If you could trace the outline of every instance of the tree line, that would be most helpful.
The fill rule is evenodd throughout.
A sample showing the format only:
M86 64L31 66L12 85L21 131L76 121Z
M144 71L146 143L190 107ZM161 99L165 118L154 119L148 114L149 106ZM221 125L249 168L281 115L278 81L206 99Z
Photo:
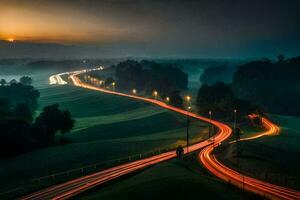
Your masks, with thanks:
M31 86L32 80L30 77L23 77L18 81L10 81L8 84L3 78L0 82L0 139L0 158L5 158L29 151L58 143L55 137L57 133L65 133L70 131L74 125L74 122L69 111L61 111L58 104L51 105L44 107L41 113L35 117L35 113L38 103L38 98L40 94L38 90ZM60 143L66 141L61 138Z
M276 61L273 61L267 58L249 62L235 67L235 71L232 75L225 78L226 80L231 79L230 83L224 84L222 86L228 88L222 92L228 91L228 93L222 100L210 101L209 106L218 110L221 104L232 105L232 103L225 103L228 99L229 95L239 100L237 102L243 101L243 105L249 108L257 110L259 108L260 112L265 112L277 114L282 114L300 116L300 101L298 100L300 91L300 81L299 77L300 71L300 57L296 57L287 59L282 55L279 55ZM199 106L206 108L203 102L203 96L206 91L206 94L209 87L212 90L218 90L220 94L220 83L216 83L220 80L224 80L224 76L219 74L225 70L225 74L228 69L222 69L222 67L214 68L207 68L200 79L206 82L199 91L198 96L199 96L198 100ZM205 81L210 79L214 81ZM234 107L240 106L237 104ZM251 105L251 104L258 105L256 106ZM214 72L220 72L218 73L212 73Z
M110 86L108 85L116 81L116 88L121 90L131 92L134 88L138 93L142 93L146 95L153 95L154 90L158 92L158 96L163 99L169 99L169 103L174 106L183 107L183 100L181 96L181 91L187 89L188 81L188 75L184 72L177 66L169 64L160 64L152 61L144 60L140 62L132 60L127 60L115 65L111 66L115 71L114 77L107 77L105 78L94 72L90 73L89 75L105 81L105 86Z

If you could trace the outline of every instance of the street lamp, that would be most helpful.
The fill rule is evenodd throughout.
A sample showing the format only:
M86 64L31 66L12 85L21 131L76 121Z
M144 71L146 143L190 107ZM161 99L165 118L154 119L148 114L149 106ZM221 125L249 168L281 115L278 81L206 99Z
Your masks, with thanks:
M114 82L112 82L113 91L115 91L115 87L116 83Z
M135 96L137 92L136 89L133 89L132 92Z
M240 130L237 130L236 125L237 127L237 109L234 109L234 134L236 138L236 143L237 141L236 145L237 157L237 165L239 165L241 170L242 170L242 163L239 162L239 148L240 134ZM245 175L241 174L242 178L242 186L244 192L244 176Z
M189 96L185 96L186 107L188 108L190 105L191 97Z
M156 99L157 99L158 93L156 90L153 92L153 94L155 98Z
M187 150L187 154L189 151L189 126L190 122L189 117L189 113L192 108L193 107L189 106L187 108L187 113L186 117L187 115L186 128L186 136Z
M168 97L167 96L165 100L167 101L165 102L170 102L170 98Z
M191 98L190 96L187 96L185 97L187 102L190 102Z
M235 110L234 108L234 133L236 133L236 120L237 116L236 118L237 112L236 108Z
M209 139L211 136L211 132L212 126L211 122L212 118L212 113L213 112L209 111Z

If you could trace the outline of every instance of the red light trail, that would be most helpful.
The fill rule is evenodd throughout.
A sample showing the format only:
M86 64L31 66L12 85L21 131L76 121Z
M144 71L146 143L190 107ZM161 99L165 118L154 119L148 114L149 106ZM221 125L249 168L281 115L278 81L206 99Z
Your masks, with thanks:
M189 152L204 148L199 155L204 166L211 172L218 177L226 181L230 181L238 186L240 183L241 174L230 169L218 162L212 153L213 149L230 136L232 132L230 127L220 122L206 118L179 108L174 107L158 100L139 96L121 93L92 86L82 82L77 76L78 75L87 71L86 69L81 71L71 72L70 78L76 86L88 89L139 100L151 103L172 111L195 118L196 119L210 123L218 127L218 132L214 137L214 142L209 139L193 145L189 147ZM43 199L53 199L57 200L62 199L67 199L85 191L126 174L128 174L132 172L176 157L175 151L171 151L169 152L163 153L126 164L124 164L73 180L54 186L42 190L28 195L19 199L27 200L32 199L40 200ZM245 181L245 185L247 190L268 196L273 195L272 197L288 199L299 199L300 195L299 192L284 188L257 180L246 176ZM271 127L274 124L270 124Z
M214 145L210 145L205 148L199 153L199 157L203 165L213 174L226 182L229 182L234 185L240 188L260 195L272 199L289 199L291 200L300 199L300 192L287 188L282 187L246 176L238 172L233 170L219 162L213 154ZM267 135L279 134L280 128L269 120L263 117L262 120L263 126L267 129L263 132L251 137L240 139L241 140L249 140L258 138ZM254 117L254 115L250 115L249 117Z

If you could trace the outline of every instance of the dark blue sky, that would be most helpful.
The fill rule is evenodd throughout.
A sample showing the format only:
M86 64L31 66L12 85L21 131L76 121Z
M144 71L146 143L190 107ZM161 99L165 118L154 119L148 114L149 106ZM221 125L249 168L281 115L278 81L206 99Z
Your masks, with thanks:
M237 58L274 56L280 53L290 56L299 55L300 51L300 1L296 0L202 0L195 1L189 0L109 0L98 1L94 0L63 1L22 0L13 0L5 2L0 2L0 38L4 40L11 38L18 40L13 44L0 43L0 57L54 57L59 56L70 57L74 56L91 57L110 57L135 56L158 57L232 57ZM44 43L56 43L57 45L49 45Z

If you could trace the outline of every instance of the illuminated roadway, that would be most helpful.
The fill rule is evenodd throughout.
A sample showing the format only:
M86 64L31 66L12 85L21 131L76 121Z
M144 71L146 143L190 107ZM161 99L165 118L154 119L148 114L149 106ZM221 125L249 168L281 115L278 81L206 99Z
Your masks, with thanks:
M205 148L200 152L199 156L204 166L211 172L218 177L226 181L230 181L235 185L240 183L241 174L238 173L230 169L218 162L212 153L214 147L219 145L223 141L227 139L231 135L232 131L230 127L220 122L206 118L179 108L174 107L158 100L113 91L100 88L81 82L77 75L87 72L87 70L81 70L83 71L70 72L70 78L75 86L106 93L135 99L151 103L172 111L198 119L212 124L218 128L218 131L214 137L214 141L210 139L200 142L189 147L189 152ZM171 151L169 152L163 153L126 164L124 164L73 180L54 186L39 191L20 198L21 199L34 199L38 200L45 199L67 199L87 190L111 180L132 172L170 159L176 157L175 151ZM272 197L287 199L300 199L300 192L295 191L260 181L249 177L245 177L245 189L268 196L272 193Z
M282 187L246 176L226 166L218 161L212 152L215 146L216 145L210 145L205 148L199 153L199 157L203 165L212 173L219 178L236 186L240 188L266 197L272 199L289 199L291 200L300 199L300 192L287 188ZM249 140L258 138L263 136L270 135L278 134L280 128L276 125L266 118L262 117L262 122L264 127L267 130L254 136L241 139L239 140ZM249 117L254 117L254 115L250 115Z

